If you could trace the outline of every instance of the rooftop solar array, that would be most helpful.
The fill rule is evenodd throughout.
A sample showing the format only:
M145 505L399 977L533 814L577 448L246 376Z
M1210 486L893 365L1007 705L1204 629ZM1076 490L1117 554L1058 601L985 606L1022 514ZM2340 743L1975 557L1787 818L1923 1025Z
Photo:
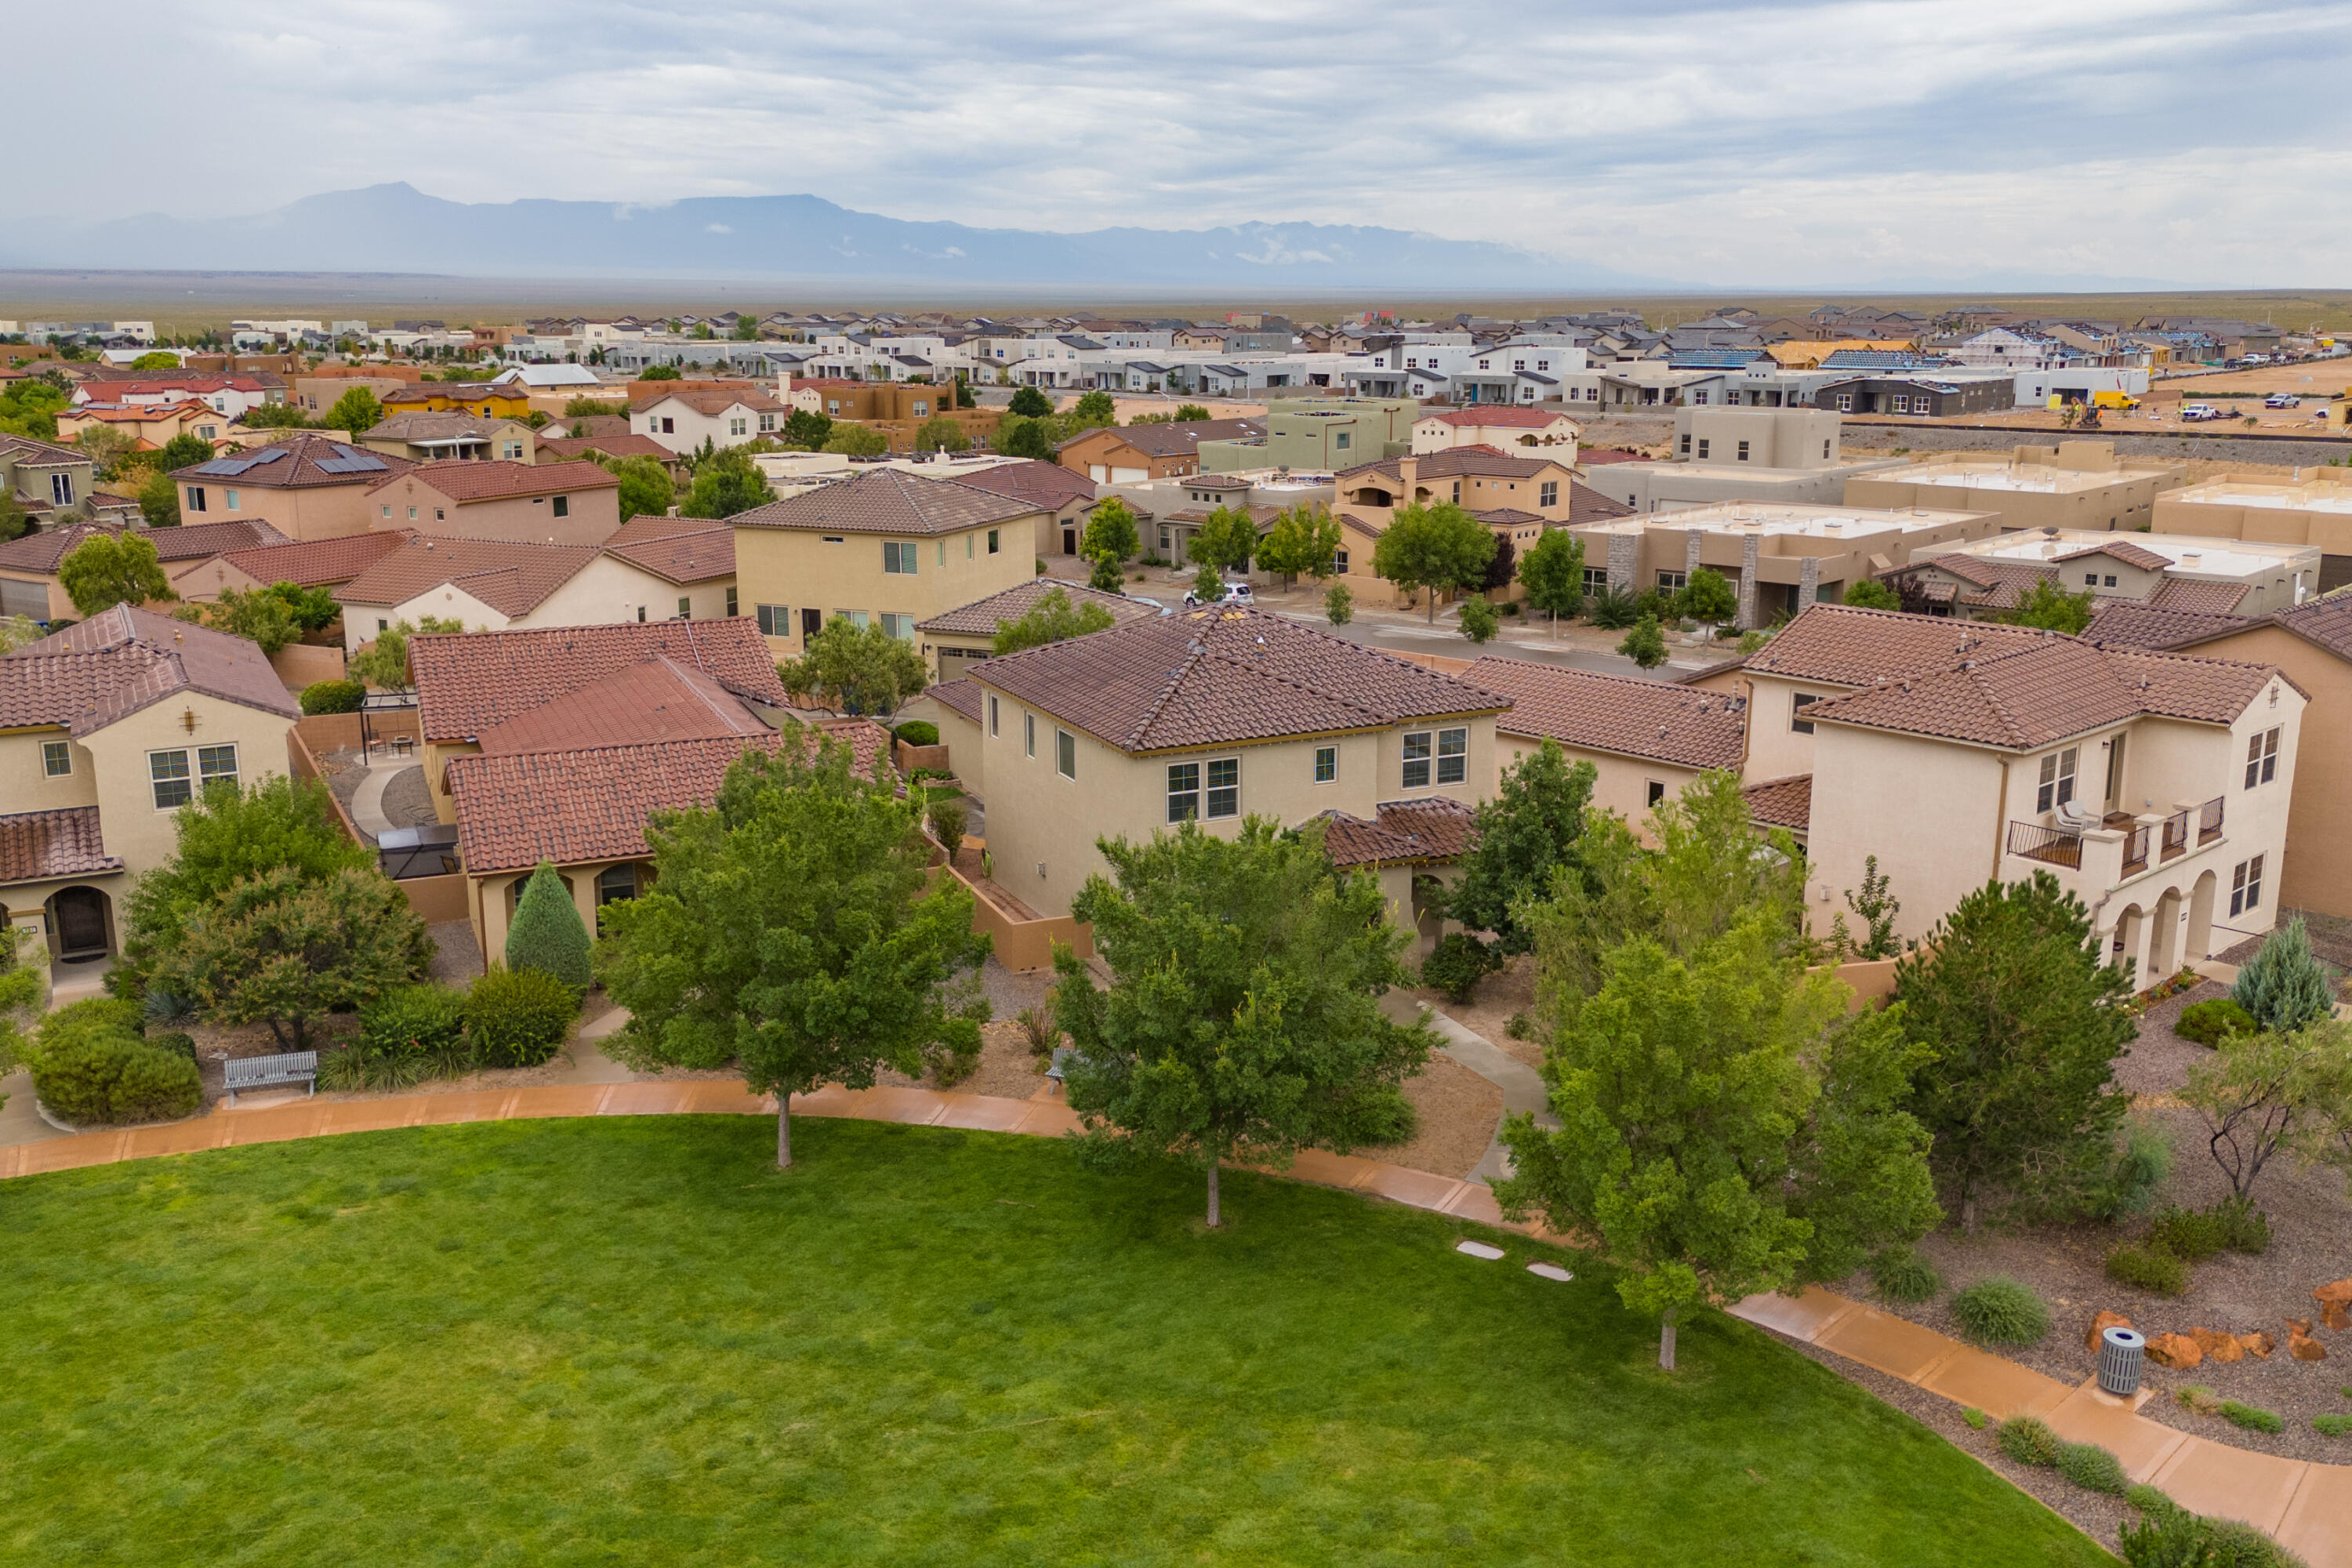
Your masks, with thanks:
M194 471L210 477L238 477L254 468L282 458L288 455L286 448L275 447L230 458L215 459L197 466Z

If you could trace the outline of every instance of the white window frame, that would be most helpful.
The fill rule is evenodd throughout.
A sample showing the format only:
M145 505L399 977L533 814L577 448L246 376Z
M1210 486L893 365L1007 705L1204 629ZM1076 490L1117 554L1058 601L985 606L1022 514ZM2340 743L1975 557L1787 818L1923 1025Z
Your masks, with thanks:
M2266 731L2252 735L2245 767L2245 788L2250 790L2274 781L2282 731L2281 727L2273 727Z
M1436 763L1436 782L1441 786L1466 783L1468 733L1467 726L1437 731Z
M1203 814L1207 820L1220 820L1236 817L1240 815L1240 761L1238 757L1210 759L1204 766Z
M2249 861L2240 862L2233 869L2230 913L2233 919L2244 912L2258 909L2261 904L2264 856L2256 854Z
M1401 787L1410 789L1429 788L1433 771L1433 731L1406 732L1402 738Z
M1055 732L1056 753L1055 758L1055 769L1060 777L1076 782L1076 736L1069 731L1057 727Z
M1315 747L1313 754L1313 783L1318 785L1335 784L1338 778L1339 748L1335 745Z
M2050 813L2075 798L2080 748L2069 747L2044 755L2041 761L2036 789L2037 813Z
M1201 763L1196 761L1168 764L1166 772L1166 822L1171 825L1199 819L1201 807Z

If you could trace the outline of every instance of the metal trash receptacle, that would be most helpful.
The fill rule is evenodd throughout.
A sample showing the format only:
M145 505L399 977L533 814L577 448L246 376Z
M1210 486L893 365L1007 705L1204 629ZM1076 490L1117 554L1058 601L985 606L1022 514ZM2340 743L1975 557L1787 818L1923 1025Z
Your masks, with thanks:
M2140 1386L2144 1363L2145 1336L2131 1328L2110 1327L2102 1333L2097 1375L2099 1386L2105 1393L2126 1397L2136 1393Z

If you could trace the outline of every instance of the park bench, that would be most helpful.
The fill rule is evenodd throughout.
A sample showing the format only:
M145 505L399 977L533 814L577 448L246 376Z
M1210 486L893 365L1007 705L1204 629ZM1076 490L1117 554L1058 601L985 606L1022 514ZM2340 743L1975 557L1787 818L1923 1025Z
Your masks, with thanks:
M228 1102L234 1108L238 1090L303 1081L314 1096L319 1058L315 1050L230 1059L225 1061L225 1081Z
M1050 1064L1045 1075L1057 1093L1066 1083L1065 1064L1078 1054L1073 1047L1057 1047L1053 1051Z

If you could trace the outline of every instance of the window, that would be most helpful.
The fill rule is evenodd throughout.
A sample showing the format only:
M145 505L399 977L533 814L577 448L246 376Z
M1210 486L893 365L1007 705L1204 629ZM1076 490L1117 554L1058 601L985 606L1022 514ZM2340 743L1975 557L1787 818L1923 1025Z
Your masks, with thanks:
M989 530L987 536L987 550L989 554L993 555L1001 552L1000 530Z
M1402 786L1408 788L1428 787L1431 777L1431 734L1425 731L1408 733L1403 737L1402 765Z
M45 776L51 777L69 776L72 772L71 747L68 742L48 742L42 746Z
M1586 567L1583 571L1583 590L1588 595L1605 594L1609 589L1608 574L1605 567Z
M2114 574L2106 574L2104 578L2104 585L2111 588L2117 585L2117 577ZM2109 524L2113 525L2114 521L2112 518Z
M1212 819L1229 818L1238 815L1238 794L1239 763L1237 757L1211 761L1207 765L1207 816Z
M926 416L929 411L928 401L919 399L912 402L911 413L913 417L919 418Z
M1709 400L1709 395L1706 390L1695 390L1692 395L1692 402L1696 405L1703 405L1707 404Z
M189 751L181 749L150 752L151 777L157 809L172 809L191 802L197 785L222 780L235 787L238 778L235 745L202 746L196 749L196 776L191 781Z
M675 434L673 417L664 416L659 421L661 434Z
M1056 756L1056 771L1065 778L1076 780L1076 738L1071 732L1057 729L1055 732Z
M1457 504L1461 501L1462 484L1459 479L1453 481L1451 498L1454 502Z
M240 509L240 492L235 489L224 489L225 510L235 511ZM67 489L70 489L69 477L61 475L56 477L68 479Z
M1438 755L1437 782L1441 784L1464 783L1466 777L1467 729L1464 728L1441 731L1438 734Z
M1822 458L1826 461L1831 458L1831 442L1825 438L1822 444Z
M2085 587L2095 587L2098 585L2099 574L2095 573L2085 573L2083 579Z
M205 489L200 486L188 486L186 489L187 510L197 512L202 512L207 510Z
M1835 398L1836 407L1839 412L1852 412L1853 400L1852 394L1838 394Z
M568 504L569 500L568 496L560 495L552 498L551 512L554 517L561 518L568 517L569 513Z
M1812 721L1803 717L1804 711L1822 699L1817 694L1800 693L1792 696L1790 727L1792 732L1810 734L1815 733L1815 727Z
M411 505L406 508L406 517L408 521L416 521L418 514L416 506Z
M1350 446L1350 432L1341 431L1335 433L1335 449L1347 450Z
M1335 783L1337 774L1338 750L1336 745L1318 747L1314 753L1314 782L1318 784Z
M737 587L730 585L725 589L725 613L728 617L736 617L740 615L739 594Z
M729 424L729 433L733 437L742 437L748 435L748 423L744 417L730 417Z
M1687 433L1683 433L1679 439L1679 451L1682 456L1687 457L1691 454L1692 441L1692 437Z
M1687 585L1687 574L1683 571L1660 570L1656 573L1657 587L1667 590L1680 590Z
M2233 870L2230 912L2233 916L2260 908L2264 857L2257 855L2248 861L2239 863Z
M677 600L677 619L692 619L690 598L682 595Z
M842 609L837 608L833 613L835 617L847 619L859 630L865 629L869 623L870 617L868 612L862 610Z
M1909 397L1905 395L1895 395L1890 399L1890 412L1900 413L1909 412Z
M637 868L633 863L609 866L598 875L596 886L596 901L599 907L616 901L633 899L637 896Z
M759 429L763 434L775 432L776 428L776 417L773 412L763 412L759 416Z
M389 520L392 516L392 507L388 504L383 504L380 508L382 518Z
M1550 508L1557 505L1559 487L1557 480L1542 482L1539 487L1538 508Z
M1035 718L1034 714L1024 712L1024 736L1025 755L1034 758L1035 754Z
M1698 460L1705 460L1709 457L1710 440L1703 437L1698 440L1696 457Z
M2251 737L2245 772L2245 788L2250 789L2274 781L2281 730L2274 727L2265 731Z
M522 441L510 439L502 442L501 452L502 458L508 460L520 460L525 453Z
M989 732L992 737L1000 734L1000 712L999 699L992 694L988 699L988 723Z
M755 616L760 633L764 636L788 637L792 637L791 610L785 605L760 605L755 607Z
M1654 807L1662 803L1666 794L1666 786L1663 782L1653 780L1645 781L1645 801L1647 805Z
M883 547L884 570L886 574L916 574L918 571L917 547L913 544L885 541Z
M2074 747L2042 758L2037 794L2037 812L2050 812L2071 802L2074 797L2078 751Z
M913 641L916 637L915 626L916 616L910 614L884 613L881 618L886 634L899 640Z
M1749 458L1750 443L1747 440L1741 440L1738 443L1737 460L1742 462L1747 462Z
M1167 822L1173 824L1195 818L1199 816L1200 797L1200 765L1197 762L1169 765L1167 772Z

